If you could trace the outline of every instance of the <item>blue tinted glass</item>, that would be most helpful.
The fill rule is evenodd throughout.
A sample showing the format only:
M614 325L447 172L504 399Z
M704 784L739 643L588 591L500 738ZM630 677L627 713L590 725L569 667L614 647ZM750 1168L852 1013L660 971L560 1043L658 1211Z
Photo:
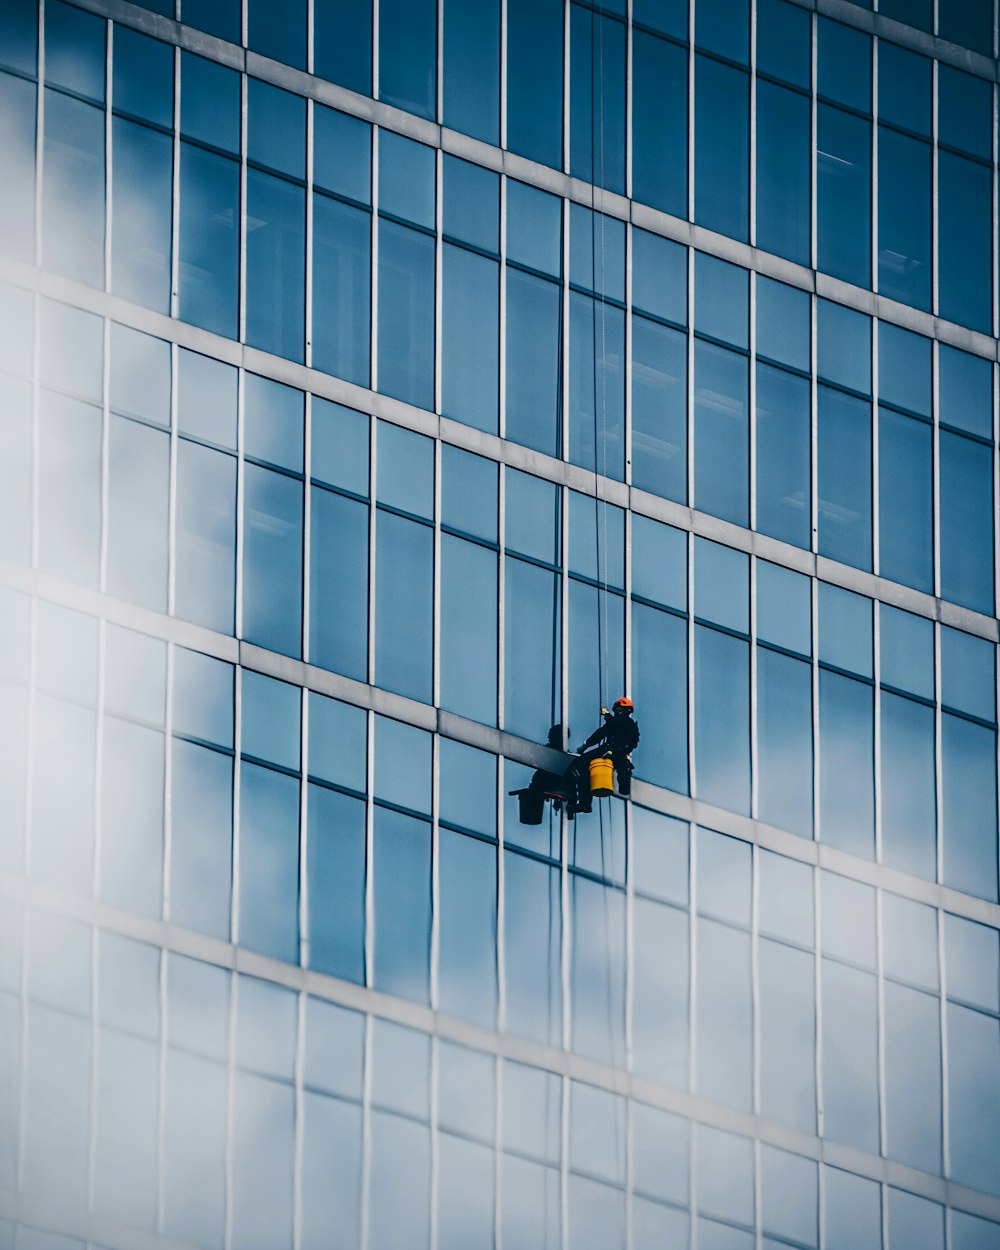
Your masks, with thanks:
M807 13L795 5L779 0L758 0L757 15L757 70L808 89L811 84L811 24Z
M572 1010L572 1046L577 1053L606 1062L613 1062L613 1055L623 1053L625 974L625 900L623 892L611 890L582 876L574 875L571 880L572 931L574 935L570 976ZM601 1153L609 1153L614 1137L613 1129L610 1135L595 1134L600 1140L593 1143ZM610 1100L615 1097L607 1092L594 1090L599 1097ZM605 1133L612 1124L604 1121Z
M852 592L821 582L819 602L819 657L821 661L868 677L872 676L872 601Z
M35 144L37 89L33 82L5 73L0 81L0 114L4 117L6 161L5 187L0 209L3 221L3 249L6 254L34 254L34 232L33 189L35 178ZM23 361L17 372L23 372Z
M178 648L174 657L174 699L173 726L174 732L228 747L233 746L233 669L231 665L196 652Z
M985 613L993 613L994 595L992 520L993 499L992 458L989 447L943 430L940 435L939 477L941 594L946 598Z
M500 0L488 0L474 5L453 5L445 10L443 37L444 88L443 119L445 125L493 144L499 142L500 122Z
M307 17L306 0L294 0L286 6L276 7L268 0L247 0L248 47L271 58L302 69L306 67Z
M961 1182L980 1189L996 1189L996 1183L991 1160L1000 1073L997 1051L1000 1031L996 1020L958 1005L948 1007L948 1062L950 1153L950 1171ZM982 1246L987 1246L988 1225L982 1224L978 1230Z
M167 342L112 322L111 334L110 406L114 411L143 418L162 426L170 426L170 377L169 348Z
M933 589L932 494L933 490L932 452L932 427L928 424L883 408L879 411L879 570L881 575L930 593Z
M624 602L622 598L571 578L569 589L569 734L577 741L593 732L601 709L614 695L610 692L624 689L623 661L624 655Z
M688 30L688 9L687 0L635 0L633 7L633 17L634 21L679 38L686 38Z
M240 775L240 836L239 931L241 944L260 953L292 963L298 960L299 780L244 761Z
M995 647L987 641L943 625L941 632L942 703L948 707L992 721L995 717Z
M570 170L573 175L619 193L625 190L625 118L626 28L624 23L580 7L570 9Z
M618 300L624 300L625 278L625 222L592 211L581 205L570 203L570 279L572 283Z
M997 900L997 805L995 781L996 765L996 731L955 716L945 715L942 719L941 739L944 882L950 886L992 901Z
M700 966L706 975L699 985L696 1024L700 1041L698 1057L698 1087L701 1094L730 1106L746 1109L752 1104L752 1058L747 1031L753 1011L750 972L750 935L708 919L699 919L697 933ZM741 1205L743 1185L734 1185L734 1173L728 1170L724 1187L732 1190L726 1205Z
M561 664L561 590L558 574L518 559L508 559L505 568L505 698L504 725L510 731L538 741L545 741L550 727L560 718ZM549 834L542 832L546 844Z
M160 610L166 608L166 550L169 477L167 435L139 423L112 416L109 433L109 490L107 527L108 591L129 601Z
M557 197L510 179L507 183L507 254L509 259L557 277L562 273L561 219L561 202Z
M561 492L556 485L508 467L506 471L506 544L509 549L548 563L561 563Z
M748 238L749 216L749 83L747 74L730 66L698 55L695 72L695 216L697 223L744 242Z
M695 331L744 348L748 346L749 324L749 275L748 271L705 253L695 252Z
M881 1187L875 1182L828 1166L823 1168L826 1196L825 1222L826 1244L830 1250L882 1250L881 1205Z
M817 303L818 374L821 378L867 394L871 388L871 321L867 316L821 298Z
M377 497L379 501L413 514L432 519L434 514L434 443L431 439L387 422L379 421L377 427L378 481Z
M687 500L687 470L686 455L687 433L687 339L684 333L637 316L632 317L632 482L635 487L681 502Z
M302 545L303 489L301 483L282 474L248 463L245 468L243 625L245 637L259 645L294 656L301 654Z
M309 965L319 971L360 983L364 981L365 821L364 801L316 786L310 786L308 794L308 831L307 874L309 905Z
M367 495L369 488L369 434L370 418L365 414L333 403L315 395L312 400L312 456L311 471L314 478L361 495Z
M836 277L867 287L871 280L871 128L869 122L833 107L821 103L818 107L817 138L817 250L819 267Z
M801 94L765 81L759 81L757 92L756 206L757 214L756 241L758 246L804 264L810 261L810 177L811 113L808 99Z
M749 56L749 0L699 0L696 10L696 25L695 34L697 45L733 60L747 63Z
M366 211L322 195L313 195L313 367L363 386L369 385L371 220Z
M438 982L441 1010L490 1029L495 1026L497 986L496 949L496 848L447 829L440 830L438 867L440 884ZM459 1100L466 1118L471 1109L455 1079L455 1072L443 1071L442 1096ZM490 1081L486 1088L492 1096L492 1063L476 1055L476 1059L485 1064ZM442 1194L443 1205L451 1196L452 1200L443 1210L455 1211L454 1195ZM461 1238L449 1244L461 1244L468 1232L468 1224L463 1222ZM454 1173L450 1185L461 1186L465 1178ZM493 1154L482 1152L490 1167ZM443 1046L439 1053L443 1061L447 1053ZM442 1143L459 1141L449 1136Z
M179 232L180 272L179 315L183 320L214 332L235 337L238 323L239 232L240 170L238 163L186 143L181 145L180 178L184 191L181 201Z
M435 150L386 130L379 132L379 209L433 230L435 223Z
M498 468L494 462L447 445L442 445L442 524L493 542L497 542Z
M235 71L208 60L182 51L181 62L181 133L229 152L238 154L240 149L240 75Z
M45 94L45 123L44 160L46 171L42 200L43 258L45 265L64 275L92 286L102 285L99 274L104 262L103 218L105 202L105 148L104 115L101 110L60 92L47 90Z
M561 912L557 870L546 864L508 851L505 855L505 948L509 955L506 970L507 1027L515 1035L533 1037L550 1045L556 1040L561 1022L561 981L558 975L561 934ZM558 1096L555 1092L555 1106L547 1099L536 1108L545 1120L558 1122ZM505 1093L511 1089L512 1064L505 1065ZM544 1134L531 1153L544 1153ZM510 1118L505 1111L505 1134L513 1134Z
M683 610L687 608L687 541L683 532L638 514L632 514L632 593L647 599Z
M933 622L883 603L880 608L881 683L931 699L934 697L934 633Z
M989 1250L1000 1235L1000 1225L957 1210L952 1210L952 1242L953 1250Z
M871 108L871 36L821 16L818 20L818 90L820 95L863 112L869 112Z
M426 731L378 715L375 724L375 797L420 812L431 813L431 765L432 737Z
M764 1145L761 1153L762 1223L768 1231L804 1246L818 1246L818 1212L819 1200L818 1169L815 1161ZM811 1011L808 1022L811 1027Z
M371 125L365 121L317 104L314 110L314 165L313 178L316 185L364 204L371 203Z
M238 374L236 369L212 358L180 349L178 363L178 423L180 431L235 450L237 430L237 394Z
M244 669L242 686L241 753L292 769L298 769L300 758L300 688Z
M443 231L447 235L494 253L499 252L499 176L495 173L446 154L443 166L444 194L443 207Z
M433 118L435 114L436 84L436 5L433 0L381 0L378 10L379 20L379 92L381 99L424 117Z
M359 680L366 680L368 673L369 510L366 504L314 486L311 493L310 546L310 638L309 657L311 662Z
M507 359L505 433L506 438L551 455L561 454L561 396L560 373L562 306L562 286L508 267L506 291L506 355Z
M869 403L821 386L819 394L818 437L818 512L820 553L867 570L871 566L872 528L871 412Z
M173 50L169 45L149 38L124 26L116 26L113 47L114 59L113 104L116 111L123 111L167 127L173 127Z
M745 553L696 537L695 542L695 580L694 585L696 617L744 633L749 633L749 558Z
M0 61L7 66L34 75L37 60L37 9L35 0L13 0L6 5L0 17Z
M443 737L439 741L440 794L440 818L459 826L496 836L496 757Z
M826 1135L833 1140L868 1150L877 1149L879 1140L877 1059L878 1053L877 1019L878 1015L875 977L830 961L825 961L823 977L823 1024L824 1068L823 1077ZM857 1242L843 1242L843 1250L857 1250ZM874 1246L882 1247L880 1234Z
M748 433L748 362L745 357L704 341L695 341L695 507L740 525L748 524L749 459Z
M372 71L372 0L313 0L314 73L364 95L371 95Z
M931 150L928 144L880 126L878 135L879 151L879 195L878 278L880 293L927 310L931 306Z
M420 1002L426 1002L429 994L429 967L431 924L431 828L430 824L385 808L376 808L375 819L373 876L376 923L374 947L374 984L378 989Z
M181 439L178 449L176 520L176 568L175 610L178 617L232 634L234 614L236 531L236 460L232 457ZM211 507L205 507L205 500L211 500Z
M933 0L880 0L878 11L888 17L932 34L934 9Z
M442 268L442 407L444 415L490 433L499 433L499 263L473 252L445 243Z
M976 51L988 57L993 53L993 34L992 9L987 0L973 0L972 3L943 7L939 15L938 33L940 37Z
M703 626L696 626L695 637L695 764L699 797L733 811L748 813L750 798L749 719L749 647L744 641Z
M624 514L621 509L577 492L570 492L569 501L570 544L569 557L570 571L619 588L624 585Z
M688 58L684 48L635 29L633 35L633 113L632 134L633 156L633 197L675 216L687 217Z
M880 322L879 327L879 395L882 400L927 416L931 414L931 341L886 322Z
M880 732L882 779L881 802L882 824L882 859L887 865L929 880L936 879L935 729L933 709L882 690Z
M754 1158L752 1141L699 1123L696 1136L698 1166L697 1175L697 1198L699 1209L743 1225L753 1224L754 1196ZM706 1227L704 1221L699 1221L699 1246L705 1242L702 1234ZM742 1250L743 1241L732 1241L732 1247ZM726 1243L720 1240L719 1247L726 1247Z
M245 401L244 451L248 455L301 473L303 465L304 398L303 392L248 372L245 376Z
M103 101L105 93L105 45L106 23L103 19L57 0L53 0L45 8L45 75L47 83L64 87L97 101Z
M811 528L810 505L810 386L808 381L759 362L757 370L756 453L757 495L756 528L762 532L804 548L809 548Z
M376 680L380 686L429 703L432 697L433 574L434 537L432 527L380 510L376 527L375 646Z
M570 363L569 412L570 458L574 464L621 480L624 476L624 376L625 318L623 310L572 291L570 299Z
M938 121L940 142L988 159L991 153L991 93L989 83L983 79L966 74L942 63L939 67L939 112Z
M757 582L757 638L805 655L811 655L811 583L809 577L759 559L756 564Z
M303 97L287 92L255 78L249 78L247 99L248 115L247 140L247 155L250 160L298 178L305 177L305 137L306 103Z
M632 296L634 307L682 326L687 324L687 249L672 241L636 228L632 236L633 291ZM706 276L700 268L696 277L698 295L703 297L710 294L709 287L700 285ZM699 262L708 258L698 253Z
M308 700L309 733L308 774L363 793L366 788L366 762L367 752L366 733L367 717L364 710L309 691Z
M112 288L114 293L162 313L169 312L170 288L172 145L169 137L116 116L113 123L113 142L116 154L112 182L113 231L112 236Z
M440 704L448 710L486 724L495 724L497 713L497 645L498 565L497 556L479 545L445 534L441 540L440 573Z
M992 364L988 361L941 343L939 347L939 418L944 423L989 439L992 434Z
M240 43L241 9L240 0L182 0L181 18L184 22L230 42Z
M824 669L820 671L819 694L820 806L820 831L823 840L845 851L870 859L874 858L874 759L873 692L869 685Z
M379 333L378 383L381 392L428 409L434 407L434 359L435 247L433 238L384 219L379 226L379 283L378 287Z
M679 700L674 696L684 682L688 664L687 628L685 620L633 601L632 612L632 673L633 689L642 691L644 699L641 717L644 735L643 748L637 755L636 768L639 776L682 793L688 793L688 715L686 700Z
M256 219L256 227L248 236L246 246L246 338L248 343L292 360L302 361L304 352L305 304L305 191L283 180L250 168L247 174L247 212Z
M507 11L507 142L511 150L557 168L562 167L563 44L564 12L561 0L509 0Z
M880 121L890 122L912 131L929 136L931 131L931 61L885 40L879 42L878 76Z
M989 279L990 227L990 182L988 170L978 163L941 150L939 160L939 299L941 315L989 334L991 323L991 296Z

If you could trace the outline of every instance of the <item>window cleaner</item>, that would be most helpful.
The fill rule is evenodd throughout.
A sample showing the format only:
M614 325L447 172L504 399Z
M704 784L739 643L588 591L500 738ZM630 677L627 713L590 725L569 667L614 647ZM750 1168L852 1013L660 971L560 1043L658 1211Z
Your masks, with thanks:
M543 769L535 770L527 787L508 792L519 799L519 822L528 825L541 825L543 820L544 805L547 799L552 802L554 811L558 813L571 792L564 775ZM548 734L547 746L561 752L563 748L563 726L558 724L551 727Z
M612 710L602 709L603 723L578 749L578 757L567 770L565 778L571 790L566 812L570 817L579 812L591 812L593 795L612 793L604 769L594 768L593 763L609 757L618 781L618 792L624 797L630 793L633 767L629 756L638 744L640 737L639 727L634 718L634 704L626 697L621 697L614 702Z

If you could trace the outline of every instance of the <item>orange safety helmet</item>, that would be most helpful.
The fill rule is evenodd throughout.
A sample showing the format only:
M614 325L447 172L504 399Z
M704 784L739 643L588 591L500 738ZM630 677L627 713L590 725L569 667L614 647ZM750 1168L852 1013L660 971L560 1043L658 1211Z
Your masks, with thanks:
M613 710L624 708L631 712L634 708L632 701L626 697L621 697L614 702L613 706Z

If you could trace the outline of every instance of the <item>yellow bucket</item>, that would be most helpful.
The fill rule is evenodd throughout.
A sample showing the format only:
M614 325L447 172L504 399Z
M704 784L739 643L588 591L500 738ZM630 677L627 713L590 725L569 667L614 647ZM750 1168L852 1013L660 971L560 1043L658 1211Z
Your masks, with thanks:
M592 795L599 797L605 797L613 794L613 766L611 758L596 758L591 760L589 764L590 786Z

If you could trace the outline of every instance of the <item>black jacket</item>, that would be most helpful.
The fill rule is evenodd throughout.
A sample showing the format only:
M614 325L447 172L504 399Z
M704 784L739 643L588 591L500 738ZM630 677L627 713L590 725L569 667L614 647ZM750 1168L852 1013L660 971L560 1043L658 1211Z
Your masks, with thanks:
M638 725L632 716L606 713L604 722L584 743L581 750L585 751L597 747L605 747L616 753L628 754L638 745L640 734Z

